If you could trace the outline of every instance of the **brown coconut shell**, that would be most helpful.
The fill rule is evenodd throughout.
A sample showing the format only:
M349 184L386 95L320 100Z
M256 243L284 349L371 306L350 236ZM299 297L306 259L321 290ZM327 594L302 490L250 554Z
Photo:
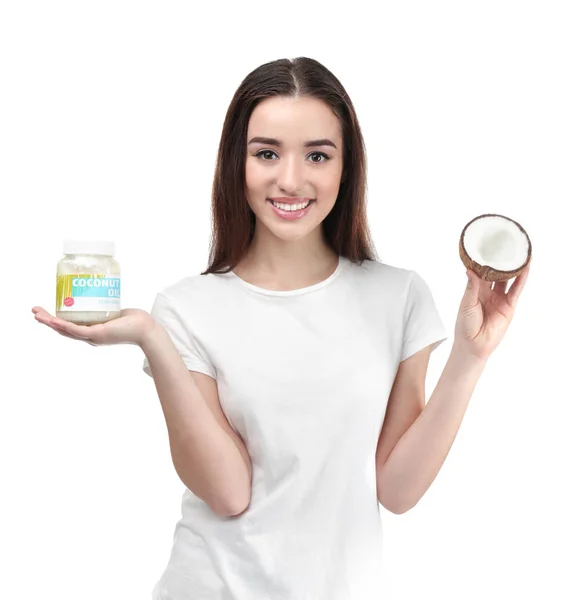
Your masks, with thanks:
M491 282L500 282L507 281L520 275L530 262L532 253L532 245L529 237L526 231L518 222L503 215L492 213L485 213L474 218L465 225L459 239L459 251L460 257L465 267L478 275L481 279ZM488 265L482 265L471 259L468 255L463 244L463 240L466 230L474 221L485 217L500 217L512 222L523 232L528 242L528 254L525 263L517 269L509 271L497 270Z

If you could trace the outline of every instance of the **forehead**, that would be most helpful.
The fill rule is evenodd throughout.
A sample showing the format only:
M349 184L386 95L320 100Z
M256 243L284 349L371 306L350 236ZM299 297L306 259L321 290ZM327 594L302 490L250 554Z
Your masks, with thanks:
M248 137L255 136L274 137L294 142L302 142L310 139L327 137L335 141L341 142L341 134L339 120L328 105L324 102L315 98L298 98L274 97L266 99L257 105L250 118L248 129Z

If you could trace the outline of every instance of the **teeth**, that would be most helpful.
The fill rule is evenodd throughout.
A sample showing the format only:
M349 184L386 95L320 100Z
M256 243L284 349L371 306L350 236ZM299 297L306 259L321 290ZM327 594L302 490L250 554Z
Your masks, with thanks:
M275 202L271 200L271 202L274 206L287 211L293 211L302 209L307 207L310 203L310 201L305 204L290 205L290 204L275 203Z

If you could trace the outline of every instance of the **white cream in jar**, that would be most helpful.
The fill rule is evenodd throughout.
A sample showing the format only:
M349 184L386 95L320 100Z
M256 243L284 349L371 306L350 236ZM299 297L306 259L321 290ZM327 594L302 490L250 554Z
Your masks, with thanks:
M56 317L81 325L91 325L105 322L119 317L121 312L120 299L120 265L114 257L116 245L111 241L65 240L63 246L64 257L58 262L56 282Z

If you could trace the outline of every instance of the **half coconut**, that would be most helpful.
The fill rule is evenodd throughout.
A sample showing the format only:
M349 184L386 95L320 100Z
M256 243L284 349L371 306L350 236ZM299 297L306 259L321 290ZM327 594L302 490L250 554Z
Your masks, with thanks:
M510 218L497 214L484 214L476 217L466 224L461 234L459 242L459 251L461 259L466 268L474 272L483 280L493 282L502 282L518 276L527 266L531 259L532 247L528 234L520 224Z

